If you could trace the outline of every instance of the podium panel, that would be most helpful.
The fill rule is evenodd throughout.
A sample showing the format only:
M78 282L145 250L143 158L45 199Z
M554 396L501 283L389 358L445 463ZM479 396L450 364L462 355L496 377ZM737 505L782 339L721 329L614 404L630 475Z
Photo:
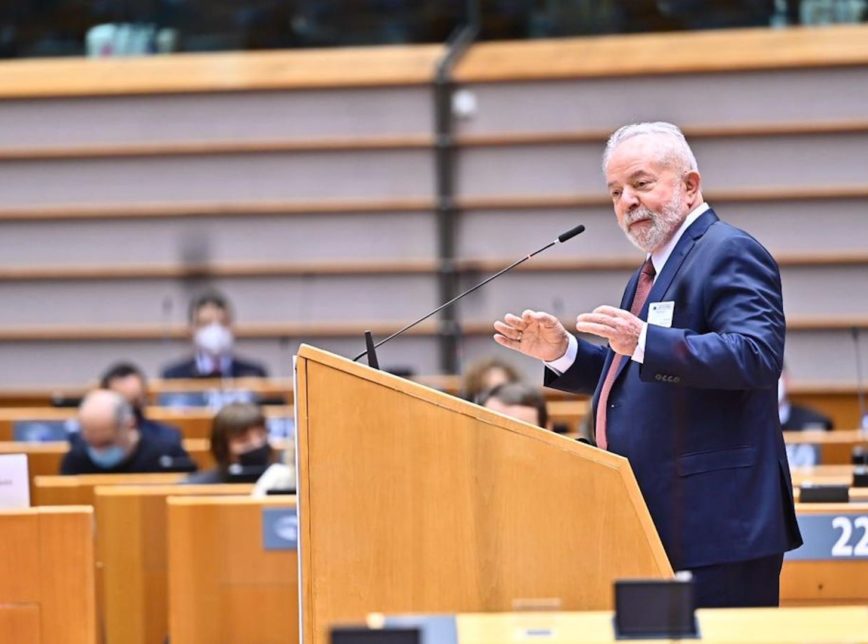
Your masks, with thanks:
M569 610L611 609L615 578L672 576L671 568L627 460L419 385L303 345L296 362L297 439L299 466L299 514L303 642L325 642L328 627L336 623L362 621L368 613L511 611L517 605L541 602Z

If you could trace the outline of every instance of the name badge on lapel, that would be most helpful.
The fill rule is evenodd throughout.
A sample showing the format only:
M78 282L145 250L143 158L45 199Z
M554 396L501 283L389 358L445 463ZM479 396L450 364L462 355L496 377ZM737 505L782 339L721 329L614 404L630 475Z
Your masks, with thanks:
M674 301L658 302L650 303L647 323L658 326L670 328L672 325L674 310Z

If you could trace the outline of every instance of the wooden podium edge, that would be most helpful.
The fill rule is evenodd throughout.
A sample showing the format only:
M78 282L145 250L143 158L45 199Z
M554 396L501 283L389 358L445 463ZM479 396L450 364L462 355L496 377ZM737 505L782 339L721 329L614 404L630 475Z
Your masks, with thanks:
M311 362L350 374L368 381L451 411L468 416L532 440L544 442L559 450L571 452L586 460L618 472L628 493L633 512L647 534L655 536L649 544L660 576L673 577L673 571L632 470L627 459L523 422L409 380L377 370L307 344L302 344L296 355L295 372L295 412L297 433L306 432L308 427L307 408L307 364ZM308 472L308 464L297 451L297 504L299 519L298 561L299 565L299 642L313 641L304 634L316 632L312 611L305 611L303 606L311 604L311 582L303 577L303 570L311 568L310 548L306 547L312 540L310 532L311 521L301 521L302 516L310 506L309 490L302 486Z

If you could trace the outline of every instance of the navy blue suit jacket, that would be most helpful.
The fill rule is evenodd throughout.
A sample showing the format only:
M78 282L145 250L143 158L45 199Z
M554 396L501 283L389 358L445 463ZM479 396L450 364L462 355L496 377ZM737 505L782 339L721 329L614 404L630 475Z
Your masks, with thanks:
M209 377L208 374L201 374L198 370L195 358L189 358L169 365L163 369L161 377L165 379L192 379ZM251 361L247 361L237 357L233 357L230 366L230 372L224 375L226 377L237 378L252 377L267 378L267 370L261 365Z
M779 271L776 262L762 246L748 234L719 220L712 210L701 215L683 234L656 280L640 316L646 321L650 302L675 302L671 328L649 325L643 365L624 358L610 395L607 413L607 449L628 458L671 563L676 570L753 559L783 552L802 544L794 513L791 481L778 414L777 383L783 364L785 327ZM572 392L594 394L592 407L595 411L602 380L615 352L579 339L579 355L571 368L560 376L546 369L546 385ZM625 291L620 307L629 310L638 280L637 270Z

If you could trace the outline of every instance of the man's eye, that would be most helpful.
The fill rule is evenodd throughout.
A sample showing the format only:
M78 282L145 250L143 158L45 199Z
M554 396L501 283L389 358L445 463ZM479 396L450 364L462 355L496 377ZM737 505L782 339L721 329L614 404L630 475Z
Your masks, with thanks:
M610 196L614 199L620 196L621 192L619 191L612 191L611 193L610 191Z

